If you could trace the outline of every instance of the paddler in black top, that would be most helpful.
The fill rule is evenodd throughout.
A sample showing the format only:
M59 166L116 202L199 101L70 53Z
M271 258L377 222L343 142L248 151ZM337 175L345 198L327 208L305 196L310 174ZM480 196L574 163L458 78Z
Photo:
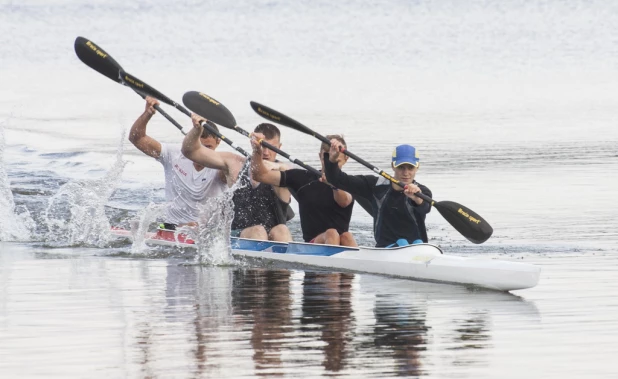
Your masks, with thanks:
M274 186L265 186L247 177L243 178L242 168L247 158L230 152L218 152L207 149L197 139L203 129L199 122L206 120L195 114L192 117L194 127L185 137L182 147L182 152L185 157L203 166L220 170L224 173L229 185L239 180L244 181L250 188L244 191L239 188L240 193L234 195L235 215L232 225L232 235L244 238L287 242L292 240L291 233L284 222L288 219L281 215L287 214L289 202L291 201L291 195L287 189ZM277 127L271 124L260 124L255 129L269 135L265 140L274 146L280 147L280 133ZM276 153L264 148L264 158L269 168L275 170L288 169L285 165L275 163ZM253 198L250 206L246 206L249 202L245 197Z
M288 197L281 198L273 186L252 181L250 177L250 171L245 171L238 176L242 186L234 192L233 200L235 214L231 228L231 235L235 237L254 238L256 230L260 229L259 234L263 230L272 237L277 237L283 233L279 232L271 233L274 228L286 228L285 238L275 240L291 241L291 235L284 224L295 215L289 207L290 197L289 191L278 187L278 191L285 191ZM281 147L279 129L271 124L263 123L254 128L254 133L260 133L265 136L265 141L279 148ZM262 148L262 160L275 163L277 154L269 149ZM275 166L278 171L282 168L287 169L285 165Z
M417 150L413 146L407 145L396 146L392 156L393 177L405 185L405 190L385 178L372 175L349 175L341 171L340 167L337 163L344 154L340 152L346 146L332 138L330 151L324 154L324 169L327 180L336 187L350 192L353 196L363 197L371 202L374 221L374 236L378 247L387 247L393 245L404 245L408 243L417 243L428 242L425 219L431 208L430 204L413 194L419 192L431 197L432 193L427 187L414 180L420 164Z
M357 246L353 236L348 230L354 202L353 198L349 193L334 188L326 183L326 179L303 169L292 169L285 171L272 171L265 166L262 157L262 148L258 141L264 137L259 133L253 135L252 142L253 149L252 164L252 175L254 179L263 183L288 188L298 201L301 225L304 240L311 243L350 246ZM342 167L346 162L348 157L342 154L335 163L338 167ZM328 137L339 141L345 147L345 141L342 136L333 135ZM322 144L319 154L321 160L324 152L328 151L328 145Z

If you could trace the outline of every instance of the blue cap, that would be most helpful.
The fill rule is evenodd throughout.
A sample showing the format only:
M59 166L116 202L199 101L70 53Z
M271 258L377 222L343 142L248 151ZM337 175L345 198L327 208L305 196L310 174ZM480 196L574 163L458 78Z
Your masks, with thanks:
M417 150L413 146L404 144L397 146L393 152L392 157L392 163L393 167L397 167L403 164L409 164L418 167L420 161Z

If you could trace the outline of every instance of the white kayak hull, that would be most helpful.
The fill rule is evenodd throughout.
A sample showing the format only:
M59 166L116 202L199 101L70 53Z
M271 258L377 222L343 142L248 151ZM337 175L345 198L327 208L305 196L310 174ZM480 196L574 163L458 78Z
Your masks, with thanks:
M339 246L310 244L296 242L284 243L236 238L232 238L231 245L233 255L303 264L320 267L401 277L417 280L475 286L502 291L509 291L530 288L537 285L540 277L540 267L530 264L477 257L462 257L442 254L440 248L431 244L421 244L390 248L377 248L367 247L351 248ZM190 248L195 248L195 244L181 235L174 236L174 232L168 232L162 237L160 233L150 233L144 237L146 244ZM133 238L131 232L120 229L113 229L112 233L119 237Z

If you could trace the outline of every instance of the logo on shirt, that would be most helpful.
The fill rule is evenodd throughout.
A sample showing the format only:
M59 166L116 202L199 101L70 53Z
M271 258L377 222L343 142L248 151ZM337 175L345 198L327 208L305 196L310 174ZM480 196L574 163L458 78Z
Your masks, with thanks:
M182 175L186 177L187 176L187 172L186 172L181 168L177 165L179 164L175 164L175 166L174 166Z

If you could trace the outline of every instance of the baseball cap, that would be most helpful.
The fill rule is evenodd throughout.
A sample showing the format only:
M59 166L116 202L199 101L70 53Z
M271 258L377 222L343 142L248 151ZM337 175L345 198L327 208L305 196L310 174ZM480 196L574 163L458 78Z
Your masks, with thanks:
M418 155L418 151L411 145L404 144L396 147L392 155L392 163L393 167L397 167L403 164L409 164L418 167L420 160Z

